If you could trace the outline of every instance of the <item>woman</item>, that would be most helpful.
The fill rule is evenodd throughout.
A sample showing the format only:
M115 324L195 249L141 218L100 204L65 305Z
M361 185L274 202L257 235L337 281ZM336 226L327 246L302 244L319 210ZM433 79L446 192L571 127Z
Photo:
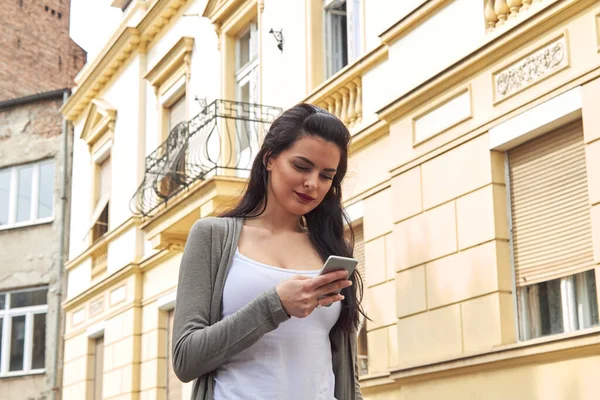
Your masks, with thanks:
M283 113L272 125L253 164L248 186L238 205L220 218L207 218L197 221L190 232L181 263L173 329L173 368L179 379L186 382L196 379L192 399L261 399L336 400L362 399L356 372L356 333L361 307L358 293L362 294L362 283L356 273L349 277L343 270L317 276L329 255L352 256L352 245L344 239L344 216L341 200L341 184L347 169L349 132L340 120L324 110L308 104L300 104ZM330 293L342 288L340 295Z

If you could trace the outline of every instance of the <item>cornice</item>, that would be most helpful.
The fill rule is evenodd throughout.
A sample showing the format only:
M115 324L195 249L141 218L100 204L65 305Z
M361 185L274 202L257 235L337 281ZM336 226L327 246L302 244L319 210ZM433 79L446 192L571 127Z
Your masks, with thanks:
M138 217L131 217L114 229L108 233L100 240L89 247L79 255L65 264L65 270L68 271L74 268L78 265L82 263L86 258L90 257L93 252L99 248L113 241L124 233L131 228L137 226L141 223L141 219Z
M74 89L73 93L59 111L69 120L76 120L94 97L103 89L108 81L118 72L125 61L136 48L139 43L139 33L136 28L126 27L117 38L113 45L109 47L106 53L99 56L90 68L87 76L83 77L80 85Z
M451 0L428 0L423 3L388 29L379 35L382 43L387 44L391 44L402 37L405 34L409 32L420 23L427 19L441 8L451 2Z
M205 9L202 16L209 19L211 23L221 25L236 9L240 4L247 0L209 0Z
M303 101L309 103L315 103L324 97L332 94L358 76L361 76L363 72L367 71L373 67L374 65L387 59L388 53L388 49L387 45L379 45L379 46L367 53L359 59L341 70L329 79L314 89L308 97Z
M77 77L78 86L73 89L73 93L60 110L67 120L77 120L93 98L104 89L108 81L118 73L131 55L137 51L146 52L150 42L161 32L171 19L189 0L156 0L146 11L140 22L134 27L123 27L121 32L115 35L90 66L86 66L82 75Z
M117 112L111 105L102 100L96 99L91 101L86 114L86 121L82 130L81 137L89 146L93 146L96 141L100 138L102 134L108 130L113 130ZM94 123L98 116L99 119L97 123Z
M62 303L63 309L67 312L86 302L105 290L118 283L123 281L132 275L141 274L141 270L139 264L132 262L113 274L107 276L103 279L83 292L72 298L66 300Z
M546 32L580 12L595 2L594 0L565 0L552 3L526 20L508 30L486 36L485 41L476 51L466 55L454 64L401 96L376 112L379 118L388 121L394 121L425 102L464 81L481 71L490 67L498 61L506 57L518 49L532 42Z
M148 80L152 86L157 86L163 83L164 81L174 69L179 67L187 54L191 53L194 45L194 37L182 37L148 72L144 77L144 79Z

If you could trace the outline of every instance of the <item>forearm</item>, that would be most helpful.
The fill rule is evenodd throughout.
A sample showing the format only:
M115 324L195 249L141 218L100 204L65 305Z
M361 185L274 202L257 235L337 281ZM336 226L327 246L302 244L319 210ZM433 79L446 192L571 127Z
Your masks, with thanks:
M174 338L173 355L173 365L174 371L181 381L188 382L216 369L225 362L233 355L248 348L258 341L263 335L275 329L283 322L290 318L283 309L278 296L274 288L258 297L234 314L212 325L206 326L196 323L191 319L183 321L184 325L182 333L178 338Z

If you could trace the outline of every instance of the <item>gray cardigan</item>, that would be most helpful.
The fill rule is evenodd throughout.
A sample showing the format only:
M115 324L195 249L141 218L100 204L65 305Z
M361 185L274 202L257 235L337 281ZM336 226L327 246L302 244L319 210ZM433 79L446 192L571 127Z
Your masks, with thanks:
M186 382L196 379L191 400L213 400L214 372L233 355L251 346L265 334L275 329L289 319L274 288L262 294L231 316L221 320L222 295L228 271L237 248L243 222L242 218L206 218L196 222L192 228L188 238L180 267L173 329L172 350L174 371L181 381ZM339 400L362 400L356 366L356 332L346 333L333 328L330 336L335 386L335 397Z

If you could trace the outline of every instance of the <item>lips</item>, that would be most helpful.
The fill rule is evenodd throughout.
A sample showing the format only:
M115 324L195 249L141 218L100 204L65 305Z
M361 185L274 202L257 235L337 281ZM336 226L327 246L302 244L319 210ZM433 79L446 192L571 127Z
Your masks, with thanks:
M294 192L301 201L307 203L311 202L315 200L313 197L294 191Z

